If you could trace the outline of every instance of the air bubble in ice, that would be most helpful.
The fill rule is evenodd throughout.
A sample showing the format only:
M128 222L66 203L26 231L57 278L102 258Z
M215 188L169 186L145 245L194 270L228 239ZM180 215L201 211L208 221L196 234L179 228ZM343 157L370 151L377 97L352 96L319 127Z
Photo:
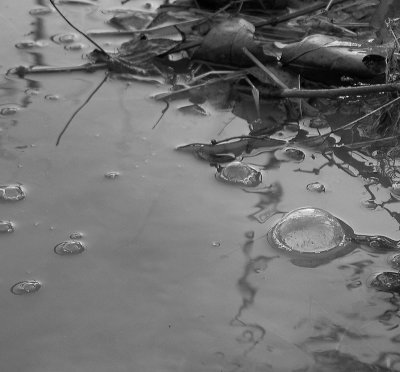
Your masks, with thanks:
M14 231L14 227L11 221L0 220L0 233L10 233Z
M59 255L75 255L79 254L83 252L85 248L83 244L79 241L72 240L68 241L65 241L58 244L54 247L54 252Z
M307 190L313 192L317 193L321 193L326 191L325 186L319 182L315 182L308 184L306 187Z
M345 245L346 241L345 231L337 218L324 210L310 207L297 209L285 215L274 227L269 234L269 238L275 247L291 252L306 253L317 253L326 252L335 248Z
M24 191L20 185L6 185L4 186L0 186L0 200L9 201L18 201L24 199L26 195Z
M18 295L22 295L31 294L37 292L41 287L42 286L40 282L35 280L25 280L27 281L22 281L15 284L10 289L13 294Z

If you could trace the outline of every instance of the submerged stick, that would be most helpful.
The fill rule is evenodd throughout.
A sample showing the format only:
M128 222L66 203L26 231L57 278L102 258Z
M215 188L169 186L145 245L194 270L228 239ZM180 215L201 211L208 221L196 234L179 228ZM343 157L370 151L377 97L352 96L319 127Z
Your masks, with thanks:
M154 96L152 97L156 100L159 100L172 99L173 97L185 92L195 89L218 83L221 82L228 81L236 79L245 77L247 72L243 72L239 71L227 76L211 79L205 82L190 86L174 91L165 93L161 93Z
M262 21L261 21L254 23L255 28L269 25L273 25L304 15L308 14L321 9L325 8L327 4L324 2L319 2L312 5L291 13L280 16L275 17ZM330 5L333 5L341 3L348 0L333 0Z
M53 73L64 73L80 71L92 72L101 69L107 68L107 63L88 63L83 65L73 66L58 67L46 66L39 66L27 67L21 66L14 68L10 69L6 74L13 74L21 76L24 76L28 74Z
M197 19L179 22L171 25L165 25L150 27L142 29L132 30L95 30L87 31L86 34L92 36L123 36L139 34L143 34L155 32L159 32L170 28L174 28L182 26L195 25L200 22L204 22L203 18Z
M380 84L364 86L335 88L327 89L272 89L262 94L266 97L277 98L336 98L342 96L357 96L375 93L400 92L400 83L389 83L387 84Z
M167 111L168 110L170 106L169 102L165 99L162 101L164 101L166 105L164 109L163 109L159 118L153 126L152 129L155 129L156 127L164 116Z
M76 116L86 105L91 99L97 91L98 91L108 78L109 74L107 73L103 80L100 83L93 91L88 97L81 105L73 114L68 121L59 135L56 142L56 146L58 146L60 142L63 135L66 131L72 121Z

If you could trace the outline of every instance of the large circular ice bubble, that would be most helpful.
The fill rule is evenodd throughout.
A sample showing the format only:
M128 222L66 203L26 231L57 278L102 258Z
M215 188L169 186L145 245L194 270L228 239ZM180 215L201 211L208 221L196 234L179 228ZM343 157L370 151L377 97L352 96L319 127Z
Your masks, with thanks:
M285 251L293 257L292 262L299 266L314 267L328 262L335 258L342 256L350 252L359 244L367 245L377 251L397 250L400 243L384 236L376 235L359 235L354 233L353 229L341 220L328 212L321 209L310 207L304 207L292 211L286 214L267 234L268 240L273 247Z
M297 209L286 214L272 229L268 234L268 239L271 245L276 248L282 250L292 257L291 262L297 266L310 267L315 267L329 262L335 258L345 255L355 248L353 242L355 235L352 229L342 221L329 213L321 209L309 207L306 207Z
M343 226L336 217L321 209L313 208L310 207L297 209L287 214L276 224L271 233L272 242L277 247L289 251L295 251L301 253L319 253L328 251L346 244L346 234Z

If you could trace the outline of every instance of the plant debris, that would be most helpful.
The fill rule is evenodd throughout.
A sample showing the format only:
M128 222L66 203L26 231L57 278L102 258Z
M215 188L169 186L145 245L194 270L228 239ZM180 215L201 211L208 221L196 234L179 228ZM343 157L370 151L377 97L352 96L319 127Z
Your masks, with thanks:
M399 21L390 17L400 13L400 6L396 2L372 0L366 3L343 0L320 1L310 4L302 0L250 1L201 1L180 0L167 2L158 9L128 10L113 14L109 21L118 34L132 35L130 40L121 44L116 52L110 53L93 39L103 32L84 32L70 22L52 0L53 6L71 27L86 37L96 47L88 56L89 62L80 66L58 67L36 66L15 68L9 72L22 76L33 73L106 69L110 71L109 77L120 76L134 80L163 82L170 87L168 91L155 95L154 99L167 103L153 129L157 126L172 100L186 98L189 102L179 109L187 114L208 115L201 104L205 102L232 110L235 115L240 115L249 122L249 135L208 144L189 144L178 149L194 151L198 157L212 161L241 156L261 147L269 148L269 142L280 141L275 134L290 122L300 122L306 118L327 123L333 99L339 103L354 96L356 100L374 98L374 104L356 119L321 133L319 129L302 127L284 136L286 143L325 147L352 146L370 152L375 140L385 142L385 138L397 138L399 127L398 93L400 89L398 62L399 48L398 37ZM254 113L240 111L240 101L253 100ZM75 115L87 104L99 86L72 116L57 140L57 144ZM274 115L265 109L273 106Z

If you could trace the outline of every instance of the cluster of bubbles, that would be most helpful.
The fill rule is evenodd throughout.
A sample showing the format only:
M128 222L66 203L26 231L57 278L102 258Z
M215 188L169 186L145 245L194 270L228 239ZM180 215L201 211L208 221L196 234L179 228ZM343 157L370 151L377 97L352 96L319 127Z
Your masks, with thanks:
M366 244L377 250L397 249L399 244L386 237L357 235L352 228L336 217L321 209L308 207L294 210L283 217L268 234L269 244L289 254L291 258L292 263L299 266L314 267L324 264L336 258L350 253L355 247L355 243ZM262 173L254 167L241 161L233 161L224 166L218 165L216 175L217 180L234 185L244 187L258 187L262 182ZM381 291L394 292L400 292L400 253L389 258L389 263L396 272L385 271L375 275L368 282L369 286ZM286 147L275 152L275 158L281 161L302 162L306 156L302 150L293 147ZM321 182L313 182L306 185L306 190L313 193L323 193L327 190ZM391 189L392 194L398 191L400 186L394 185Z
M82 239L83 234L79 232L75 232L70 235L70 239L57 244L54 248L55 253L62 256L68 256L80 254L85 250L84 244L77 239ZM12 184L0 186L0 201L4 203L21 201L26 198L26 194L21 184ZM10 289L11 293L18 295L23 295L32 294L40 290L42 283L36 280L24 280L13 285ZM15 230L13 221L4 220L0 220L0 233L11 233Z
M54 248L54 253L61 256L73 256L78 255L84 252L86 248L83 242L79 240L83 238L82 232L74 232L70 234L69 239L58 243ZM7 202L16 202L25 199L26 194L21 184L11 184L10 185L0 186L0 201ZM24 280L13 285L10 290L14 295L25 295L32 294L40 290L42 286L42 282L35 280ZM14 225L12 221L4 220L0 220L0 233L9 233L14 232ZM111 171L104 174L105 178L110 179L115 179L119 177L120 173L116 171Z

